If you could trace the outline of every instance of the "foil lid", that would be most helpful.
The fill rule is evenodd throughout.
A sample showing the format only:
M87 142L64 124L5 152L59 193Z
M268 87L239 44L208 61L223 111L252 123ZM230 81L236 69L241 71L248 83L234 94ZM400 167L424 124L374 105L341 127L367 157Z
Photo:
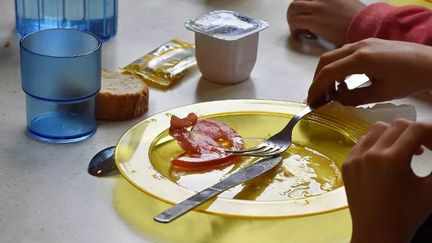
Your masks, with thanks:
M268 24L267 22L250 17L237 12L226 10L220 10L216 11L213 11L195 19L189 20L185 22L185 27L190 30L213 37L219 39L228 41L232 41L240 39L252 34L256 33L267 28Z

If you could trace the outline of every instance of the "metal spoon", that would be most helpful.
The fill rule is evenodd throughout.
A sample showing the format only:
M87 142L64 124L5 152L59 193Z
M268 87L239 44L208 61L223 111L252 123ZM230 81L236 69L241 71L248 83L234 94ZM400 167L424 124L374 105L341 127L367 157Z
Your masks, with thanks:
M104 149L98 152L91 160L88 167L88 173L91 175L99 177L102 176L106 175L111 172L116 171L117 171L117 169L114 158L115 146L111 146Z

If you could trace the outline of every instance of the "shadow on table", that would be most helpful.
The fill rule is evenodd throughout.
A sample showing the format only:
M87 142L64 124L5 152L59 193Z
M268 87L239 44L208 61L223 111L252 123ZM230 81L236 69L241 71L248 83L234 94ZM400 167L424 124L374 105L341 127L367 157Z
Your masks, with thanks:
M319 37L317 38L319 39L308 39L304 37L300 37L300 39L295 39L291 34L287 39L286 43L286 47L293 50L294 51L305 55L314 56L320 56L326 52L336 49L335 45Z
M249 79L240 83L234 84L218 84L207 80L203 77L201 77L198 82L197 88L195 93L196 93L197 100L198 102L218 100L231 99L252 99L256 98L255 85L253 79Z
M289 218L258 219L225 217L197 212L191 212L172 222L167 224L163 224L153 221L153 217L158 214L167 209L169 205L153 198L142 192L136 189L125 181L120 179L116 185L114 191L114 205L118 214L123 221L146 238L150 238L156 242L190 243L201 242L211 243L238 242L246 242L250 243L259 242L302 242L306 243L311 242L349 242L351 228L348 209L346 209L330 213L307 217Z

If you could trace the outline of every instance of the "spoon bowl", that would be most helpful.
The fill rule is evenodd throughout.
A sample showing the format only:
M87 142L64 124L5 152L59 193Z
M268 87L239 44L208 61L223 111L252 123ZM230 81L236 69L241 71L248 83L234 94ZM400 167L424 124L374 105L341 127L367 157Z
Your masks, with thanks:
M114 158L115 146L111 146L104 149L98 152L91 160L88 167L88 172L90 175L97 176L97 177L104 176L110 173L111 172L117 171L117 169Z

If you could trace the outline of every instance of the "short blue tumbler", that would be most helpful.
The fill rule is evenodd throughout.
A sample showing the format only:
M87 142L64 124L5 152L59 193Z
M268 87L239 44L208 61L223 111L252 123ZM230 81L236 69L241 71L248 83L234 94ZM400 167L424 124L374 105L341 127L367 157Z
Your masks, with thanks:
M26 95L27 129L30 136L44 141L56 143L65 143L81 141L93 135L96 131L95 108L95 97L101 86L101 42L97 36L81 31L69 29L50 29L31 33L22 38L20 43L22 88Z

